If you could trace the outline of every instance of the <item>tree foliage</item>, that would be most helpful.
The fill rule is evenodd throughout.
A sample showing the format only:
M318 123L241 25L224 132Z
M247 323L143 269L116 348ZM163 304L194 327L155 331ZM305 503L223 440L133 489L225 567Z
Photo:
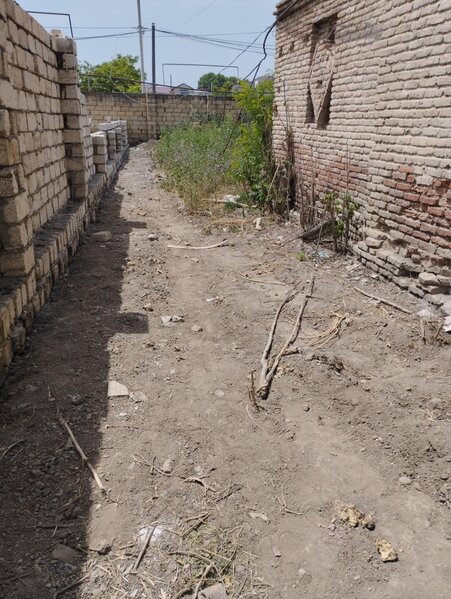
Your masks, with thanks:
M213 95L218 96L231 93L233 87L240 83L238 78L233 76L228 77L217 73L210 72L201 76L198 82L198 89L205 90L211 92Z
M141 76L140 71L136 66L138 61L138 57L130 55L118 55L110 61L96 65L92 65L88 62L84 62L79 65L79 72L81 89L83 92L92 91L107 93L116 92L125 92L132 93L141 91Z

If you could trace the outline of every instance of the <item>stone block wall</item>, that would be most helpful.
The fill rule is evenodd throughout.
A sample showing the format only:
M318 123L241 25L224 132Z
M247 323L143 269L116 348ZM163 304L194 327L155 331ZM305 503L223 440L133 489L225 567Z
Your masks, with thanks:
M404 287L439 304L449 298L451 283L451 78L451 2L446 0L301 0L296 3L286 0L278 5L276 65L276 113L274 131L274 149L280 161L287 157L287 122L293 139L298 203L312 206L326 190L348 192L359 205L362 220L361 239L355 246L355 251L365 263Z
M91 135L85 100L78 86L76 47L73 40L51 36L13 0L1 0L0 5L0 381L14 353L22 349L27 331L46 301L59 275L66 269L69 257L75 252L80 236L95 213L96 204L106 186L112 181L127 148L124 122L117 123L109 128L117 149L112 159L98 145L98 155L103 156L97 167L94 151L95 135Z
M150 94L132 94L114 93L108 94L88 92L86 96L92 130L98 129L98 124L113 118L119 118L127 121L129 138L131 143L137 143L158 137L162 131L190 121L213 115L237 117L239 111L233 99L227 98L187 96L158 95L155 97Z

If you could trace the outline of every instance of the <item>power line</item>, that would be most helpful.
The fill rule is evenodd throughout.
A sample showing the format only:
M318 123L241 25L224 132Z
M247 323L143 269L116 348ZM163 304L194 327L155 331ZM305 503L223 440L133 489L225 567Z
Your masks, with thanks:
M209 4L202 9L196 13L191 17L185 21L179 24L178 26L182 26L192 21L199 16L205 12L218 1L216 0L212 0Z

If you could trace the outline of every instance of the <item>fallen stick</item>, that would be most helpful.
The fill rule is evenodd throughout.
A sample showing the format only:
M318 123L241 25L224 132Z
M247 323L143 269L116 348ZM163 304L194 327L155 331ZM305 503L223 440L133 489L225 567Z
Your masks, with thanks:
M371 294L360 289L356 287L354 287L354 289L363 295L371 299L375 300L379 302L387 305L400 311L409 315L412 315L412 312L405 308L395 303L390 301Z
M202 585L206 579L213 567L213 564L209 564L205 569L201 577L196 586L192 596L192 599L197 599L200 590Z
M57 599L68 591L74 588L79 585L90 576L86 575L74 582L61 589L60 590L55 592L53 596L53 599Z
M18 445L25 442L24 438L13 443L6 448L5 448L0 457L0 461L5 457L8 452Z
M269 368L269 358L273 343L278 321L282 311L286 304L290 302L297 294L296 285L288 293L280 305L273 320L273 322L269 334L268 339L260 360L262 368L261 369L257 391L258 396L258 391L264 387L266 383L266 378Z
M268 365L268 359L266 358L260 377L259 384L256 393L257 397L263 400L268 398L270 386L279 366L280 362L287 351L296 340L299 334L304 313L309 300L313 294L315 279L313 276L309 289L304 298L291 334L284 342L281 349L273 360L271 368ZM272 338L274 337L275 327L273 327L272 334ZM285 305L286 301L282 306L283 307Z
M94 467L90 462L86 455L80 446L75 437L67 422L59 412L58 414L58 419L60 423L66 431L77 452L80 456L84 464L86 464L90 471L97 485L102 492L107 492L101 481Z
M282 286L286 286L286 284L281 282L260 280L252 278L248 275L245 272L244 274L240 272L238 274L243 278L246 280L256 283L260 284L277 285Z
M156 526L152 527L154 528L148 530L144 539L142 548L136 560L132 571L136 572L146 552L151 539L155 530Z
M227 240L225 240L217 244L209 246L190 246L185 245L183 246L169 245L166 247L173 249L195 250L208 250L226 246L229 245Z

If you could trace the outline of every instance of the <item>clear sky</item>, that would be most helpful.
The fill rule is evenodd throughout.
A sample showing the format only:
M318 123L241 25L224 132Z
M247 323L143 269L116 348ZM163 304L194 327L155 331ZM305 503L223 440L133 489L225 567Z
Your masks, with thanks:
M161 32L157 33L157 83L163 83L163 63L209 63L227 65L237 57L243 47L254 40L260 32L272 23L276 0L141 0L143 26L150 28L153 21L158 29L173 32L206 36L214 39L219 43L233 43L234 49L172 36ZM93 64L109 60L118 53L139 55L139 44L136 32L137 22L137 0L19 0L19 4L26 10L63 12L71 14L75 38L123 34L119 37L103 38L77 41L79 60L85 60ZM172 80L175 85L184 82L195 86L200 75L209 71L220 72L221 68L205 67L182 67L168 66L164 68L166 84ZM261 37L256 47L239 57L234 64L240 68L240 77L245 77L261 58ZM32 15L48 29L59 28L69 35L68 21L65 17L45 15ZM150 31L145 33L145 68L148 81L151 77L151 45ZM268 41L270 56L262 66L260 74L273 67L274 39L272 34ZM236 75L236 70L228 69L225 74ZM132 35L122 35L131 31Z

